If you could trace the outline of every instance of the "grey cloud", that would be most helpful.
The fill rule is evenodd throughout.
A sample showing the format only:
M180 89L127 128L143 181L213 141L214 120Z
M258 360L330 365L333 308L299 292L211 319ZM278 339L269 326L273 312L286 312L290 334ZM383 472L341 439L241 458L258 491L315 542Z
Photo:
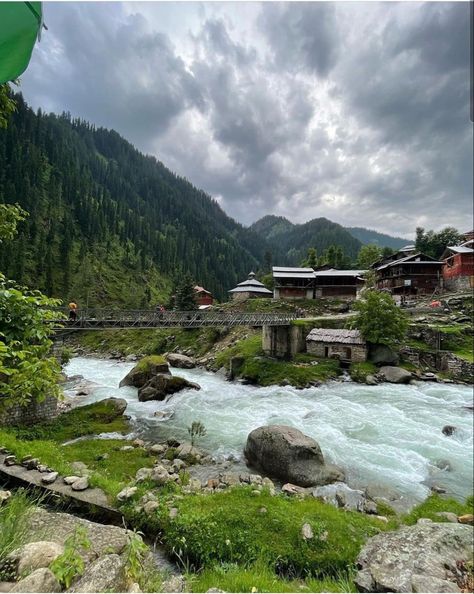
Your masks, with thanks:
M293 2L289 3L264 3L260 20L260 28L266 36L274 53L275 62L277 67L284 67L292 72L307 70L320 76L327 76L337 59L338 55L338 30L336 21L334 4L327 2Z
M218 198L227 212L246 224L268 213L282 214L297 222L323 216L344 224L369 226L401 235L410 235L417 224L434 227L450 224L463 227L472 201L472 126L468 120L468 56L467 3L261 3L259 16L251 23L239 22L235 12L208 3L203 11L193 6L192 29L186 39L161 26L162 4L154 22L154 11L147 5L146 18L137 4L129 15L120 3L75 3L46 5L46 20L49 27L22 82L26 97L35 106L59 112L64 110L117 130L143 151L152 152L171 169ZM174 20L191 8L185 3L169 3Z

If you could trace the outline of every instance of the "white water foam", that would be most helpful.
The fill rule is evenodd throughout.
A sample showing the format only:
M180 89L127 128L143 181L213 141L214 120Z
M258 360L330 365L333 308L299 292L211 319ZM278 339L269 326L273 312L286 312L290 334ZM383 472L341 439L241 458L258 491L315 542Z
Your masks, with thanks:
M135 364L99 359L78 357L71 360L65 370L68 375L80 374L99 385L84 402L89 402L112 396L124 398L128 403L127 413L135 420L138 431L148 438L161 439L172 436L187 438L187 429L195 419L202 421L207 429L207 435L198 443L217 456L233 456L240 460L248 432L259 426L269 424L292 425L318 441L327 460L344 468L350 484L360 487L375 484L392 488L408 499L419 501L428 495L429 489L425 482L433 482L444 487L457 498L463 498L472 493L473 471L473 412L464 407L472 405L472 389L468 386L449 384L423 383L408 386L385 384L374 386L333 382L317 388L298 390L288 387L273 386L262 388L227 382L220 376L201 370L176 370L172 372L202 385L200 391L186 390L163 402L154 401L143 403L138 402L136 389L129 387L118 388L118 383ZM452 437L443 436L442 427L449 424L458 428ZM152 415L158 410L173 416L166 421ZM440 461L449 461L450 471L438 469Z

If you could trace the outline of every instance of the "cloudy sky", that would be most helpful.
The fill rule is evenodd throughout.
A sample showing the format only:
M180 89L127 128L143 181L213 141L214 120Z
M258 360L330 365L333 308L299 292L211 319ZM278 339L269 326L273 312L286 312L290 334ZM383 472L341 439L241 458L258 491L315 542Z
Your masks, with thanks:
M363 226L410 237L416 225L437 229L450 224L465 230L472 225L472 125L469 120L469 6L467 2L314 2L296 3L170 2L124 3L62 2L44 4L47 28L21 81L23 94L33 107L58 112L65 110L100 125L116 129L142 151L156 155L161 162L216 198L228 214L247 225L266 214L284 215L296 223L323 216L345 225Z

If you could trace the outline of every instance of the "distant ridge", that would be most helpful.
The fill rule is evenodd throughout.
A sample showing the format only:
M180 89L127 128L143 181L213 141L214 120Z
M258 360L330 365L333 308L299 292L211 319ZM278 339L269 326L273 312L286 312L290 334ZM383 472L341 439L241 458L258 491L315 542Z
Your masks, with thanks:
M373 244L382 247L389 247L394 249L398 249L408 244L413 243L414 239L409 239L392 236L378 232L377 231L360 227L346 227L347 231L350 233L363 244Z

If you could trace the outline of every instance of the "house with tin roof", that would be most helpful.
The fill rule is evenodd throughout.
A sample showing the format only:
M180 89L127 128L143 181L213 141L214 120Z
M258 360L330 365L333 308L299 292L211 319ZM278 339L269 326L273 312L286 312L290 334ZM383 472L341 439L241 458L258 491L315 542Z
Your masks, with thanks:
M449 290L471 290L474 286L474 239L471 239L457 246L448 246L440 259L443 261L442 270L442 274L445 288Z
M249 272L248 279L238 284L235 288L228 291L233 300L240 300L252 298L269 298L273 297L273 293L264 286L261 282L257 280L254 272Z

